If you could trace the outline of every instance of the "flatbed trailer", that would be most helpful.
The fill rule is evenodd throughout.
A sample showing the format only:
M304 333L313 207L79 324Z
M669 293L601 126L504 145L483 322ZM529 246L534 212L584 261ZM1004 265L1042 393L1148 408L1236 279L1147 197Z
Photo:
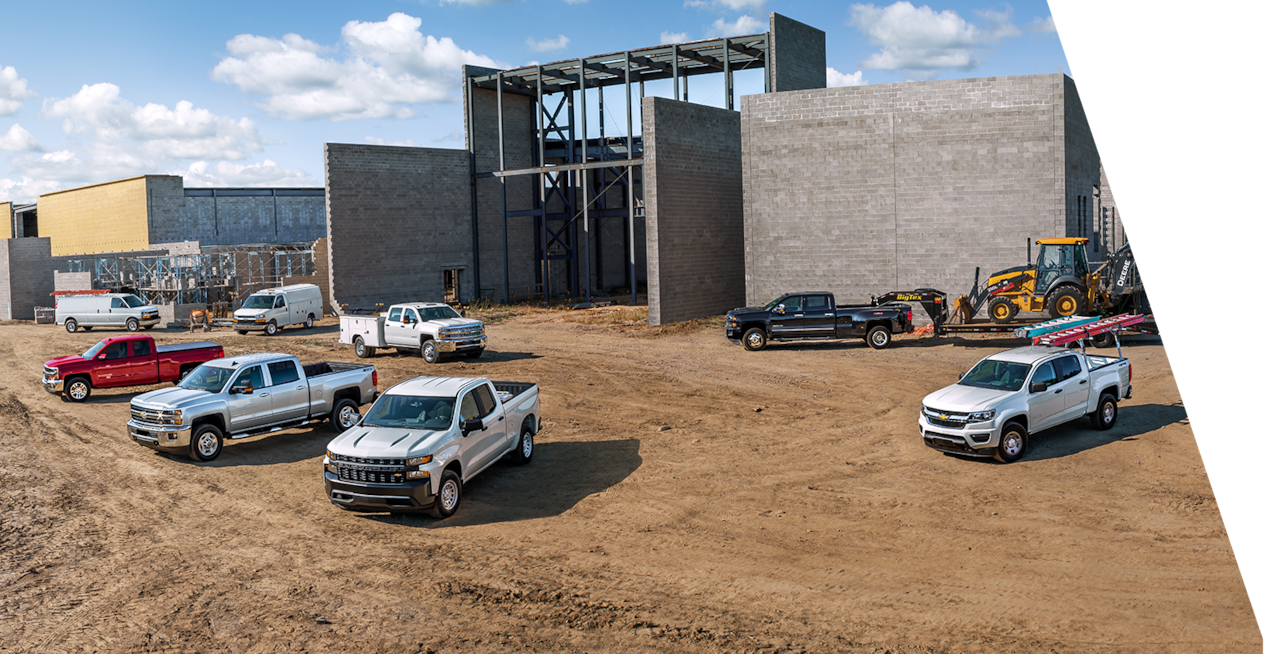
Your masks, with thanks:
M946 293L938 290L925 288L908 291L892 291L883 295L872 297L872 305L879 306L895 302L912 302L920 304L931 319L934 336L969 333L1010 333L1017 338L1034 338L1030 331L1040 327L1045 333L1087 325L1108 318L1100 317L1072 316L1053 320L1041 319L1000 324L986 321L950 324L952 309ZM1123 331L1158 335L1156 324L1152 322L1152 316L1138 316L1126 324L1118 324L1114 329L1096 330L1094 334L1086 335L1096 347L1107 347L1116 342L1117 335ZM1111 330L1114 334L1113 338L1108 334Z

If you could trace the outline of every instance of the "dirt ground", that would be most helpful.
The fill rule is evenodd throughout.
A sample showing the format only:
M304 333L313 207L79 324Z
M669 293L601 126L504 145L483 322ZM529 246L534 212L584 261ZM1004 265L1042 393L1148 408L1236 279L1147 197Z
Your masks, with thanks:
M58 326L12 323L0 331L0 537L0 652L892 652L1261 652L1263 643L1162 346L1157 340L1130 344L1135 390L1113 430L1099 433L1084 420L1035 436L1025 460L1009 465L945 456L924 446L915 426L921 397L950 383L980 357L1022 343L1004 339L898 339L888 351L872 351L859 342L775 346L756 354L727 343L717 320L667 329L623 324L609 312L531 312L489 326L490 350L483 359L426 365L421 358L386 352L375 358L381 389L420 373L539 383L544 425L531 466L495 465L469 484L459 513L449 519L343 512L325 499L320 459L333 433L325 426L229 442L219 460L204 464L152 452L129 441L125 428L132 391L99 391L83 406L46 394L37 384L43 360L83 350L110 332L68 334ZM357 359L338 340L337 320L325 319L314 330L286 330L274 338L218 330L209 335L229 352L282 351L312 361ZM155 330L159 343L202 340L205 335Z

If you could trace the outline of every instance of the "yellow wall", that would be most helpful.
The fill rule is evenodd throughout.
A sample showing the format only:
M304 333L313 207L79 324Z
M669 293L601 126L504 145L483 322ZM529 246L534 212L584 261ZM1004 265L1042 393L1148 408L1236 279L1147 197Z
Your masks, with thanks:
M0 205L0 238L14 238L12 218L12 202L2 202Z
M147 196L147 177L136 177L42 195L37 199L39 236L49 236L52 256L57 256L140 250L148 249L149 243Z

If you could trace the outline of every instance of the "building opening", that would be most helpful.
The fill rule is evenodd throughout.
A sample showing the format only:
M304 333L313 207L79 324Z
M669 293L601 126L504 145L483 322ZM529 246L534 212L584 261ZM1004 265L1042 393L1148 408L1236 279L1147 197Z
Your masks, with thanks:
M460 277L461 269L443 270L444 294L443 302L447 304L456 304L460 303L461 292L460 285Z

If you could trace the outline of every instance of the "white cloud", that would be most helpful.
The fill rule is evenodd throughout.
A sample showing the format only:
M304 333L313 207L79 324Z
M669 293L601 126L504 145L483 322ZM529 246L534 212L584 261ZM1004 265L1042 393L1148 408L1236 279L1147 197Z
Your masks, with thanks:
M761 11L766 0L685 0L684 7L700 9L742 11Z
M421 19L397 12L382 22L349 21L342 29L343 48L352 54L342 59L327 55L327 49L292 33L279 39L243 34L228 41L229 56L216 65L211 74L213 80L234 85L246 93L268 96L258 105L271 115L288 119L412 118L415 114L411 105L457 101L462 64L496 67L508 67L485 56L461 49L449 37L438 38L420 33Z
M367 135L365 138L365 142L369 144L376 145L402 146L415 147L419 147L420 144L409 138L403 140L388 141L382 138Z
M570 43L570 39L564 35L560 35L554 39L544 39L539 41L530 37L525 41L529 49L535 52L541 52L561 50L565 49Z
M0 178L0 198L18 203L27 203L34 202L39 195L60 190L65 187L54 180L35 179L24 176L19 179Z
M1020 31L1011 22L1011 11L980 11L976 14L989 24L983 28L968 22L952 10L936 12L928 6L917 7L904 0L882 8L871 4L856 4L851 6L849 24L861 30L869 41L882 47L881 51L871 55L861 64L864 69L896 70L904 69L914 76L926 76L939 69L971 70L979 65L978 51L990 44L1019 35Z
M37 142L30 132L15 123L6 134L0 136L0 151L21 152L39 152L45 149L41 144Z
M285 187L316 186L321 184L303 172L280 167L273 161L267 159L260 163L252 164L241 164L222 161L213 165L205 161L194 162L186 170L172 170L167 173L184 177L186 187Z
M65 99L46 99L42 115L63 118L63 132L69 135L87 134L95 138L97 148L116 148L135 149L138 155L158 160L207 158L222 159L244 159L248 151L260 151L263 142L254 123L246 118L236 120L196 108L189 101L179 101L174 108L152 103L139 107L121 97L119 86L108 83L81 86L80 91Z
M0 116L6 116L14 114L21 108L22 100L33 98L38 96L27 88L27 81L19 77L15 68L11 66L0 67Z
M759 33L766 31L767 26L763 22L748 15L743 15L732 22L728 22L721 18L713 22L709 35L710 38L735 36Z
M663 31L660 36L660 44L664 45L668 44L688 42L689 38L688 33L685 32L673 33L667 31Z
M866 85L868 82L862 79L862 71L860 70L850 74L843 74L831 67L827 67L827 87L842 87Z
M1035 18L1031 23L1026 26L1027 30L1032 32L1047 33L1055 33L1057 29L1053 18L1050 14L1047 18Z

